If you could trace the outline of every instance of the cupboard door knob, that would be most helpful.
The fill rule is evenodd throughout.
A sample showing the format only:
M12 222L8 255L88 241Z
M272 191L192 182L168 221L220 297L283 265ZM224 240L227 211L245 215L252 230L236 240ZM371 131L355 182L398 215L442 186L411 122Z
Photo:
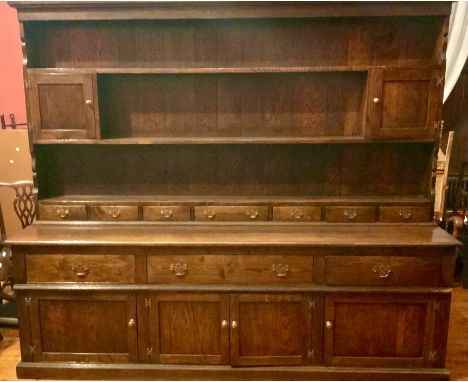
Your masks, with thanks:
M325 325L327 329L331 329L333 326L333 325L332 321L326 321Z
M412 217L412 215L411 211L407 210L400 210L399 214L403 219L408 220Z
M170 265L170 270L178 277L185 277L187 273L187 264L185 263L174 263Z
M273 264L272 267L272 271L279 277L284 277L288 274L289 268L288 264L284 264L278 263L280 264Z
M373 103L376 104L380 103L380 98L376 97L373 99Z
M93 102L92 101L91 99L86 99L85 102L85 104L91 106Z
M169 219L173 216L173 212L172 209L161 209L160 214L161 212L161 214L165 219Z
M232 329L236 329L238 326L238 322L236 321L232 321L231 323L231 327Z
M225 328L229 326L229 324L227 320L222 320L221 324L221 328Z
M389 264L385 264L381 263L380 264L376 264L373 268L373 272L377 274L377 277L382 278L389 278L392 272L391 266Z
M116 208L109 211L110 216L114 219L117 219L120 215L120 210Z
M246 212L247 216L251 219L255 219L257 218L259 214L259 210L257 209L251 209Z
M358 214L356 210L346 210L345 209L344 214L349 220L354 220L357 216Z
M130 327L134 327L136 323L134 319L133 318L128 321L128 326Z
M214 210L206 210L205 208L204 213L204 215L209 219L214 219L216 214Z
M58 215L61 219L65 219L69 214L69 210L67 209L61 208L59 208L55 211L57 212L57 217Z
M88 266L84 264L75 264L72 266L72 270L78 278L86 278L88 275L90 270Z

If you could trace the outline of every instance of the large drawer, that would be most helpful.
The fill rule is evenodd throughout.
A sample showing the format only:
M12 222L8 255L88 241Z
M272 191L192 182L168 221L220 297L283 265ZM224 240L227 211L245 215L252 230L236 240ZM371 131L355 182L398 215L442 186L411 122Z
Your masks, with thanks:
M431 207L427 206L381 206L380 209L380 221L383 222L399 222L397 223L404 222L428 222L432 220L432 211Z
M86 205L45 205L39 204L39 218L42 220L50 220L54 221L61 220L87 220Z
M26 265L26 273L28 282L102 282L125 283L135 283L135 263L134 256L130 255L94 255L60 254L39 254L37 255L26 255L25 259Z
M434 256L422 256L418 257L408 256L326 256L325 278L327 285L383 286L386 285L397 286L438 286L441 269L441 261L440 257Z
M362 223L375 222L375 207L369 206L326 206L325 209L325 221L329 222L338 223L342 222L347 223L351 222Z
M111 205L101 206L89 206L89 220L112 221L126 221L139 220L138 210L138 206L127 206Z
M204 221L268 221L268 206L195 206L195 220Z
M273 209L273 221L306 222L317 222L321 220L321 207L317 206L274 206Z
M190 221L190 206L143 206L143 220L148 221Z
M305 255L264 255L260 256L248 255L212 255L195 254L191 255L151 255L147 257L148 282L160 284L171 283L218 284L275 284L282 283L286 284L309 283L313 282L313 257Z

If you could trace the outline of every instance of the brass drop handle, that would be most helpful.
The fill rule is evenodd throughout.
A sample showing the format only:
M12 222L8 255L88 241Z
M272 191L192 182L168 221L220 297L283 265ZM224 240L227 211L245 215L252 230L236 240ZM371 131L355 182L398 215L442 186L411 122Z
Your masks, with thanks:
M185 263L174 263L170 265L170 270L178 277L185 277L187 273L187 264Z
M221 324L221 328L227 328L229 326L229 322L226 320L222 320Z
M411 219L412 215L411 211L409 210L400 210L399 213L400 217L404 218L403 219L407 220Z
M64 219L69 216L69 210L67 209L61 208L57 208L56 212L58 217L59 216L62 219Z
M85 102L85 104L91 106L93 103L91 99L86 99Z
M114 219L118 218L120 215L120 209L116 208L109 210L109 212L110 216Z
M377 277L382 278L388 278L391 276L392 272L391 266L389 264L385 264L382 263L374 265L373 270L374 273L376 273Z
M255 219L257 218L259 214L259 210L257 209L249 209L246 213L249 218L251 219Z
M128 326L130 327L134 327L136 323L134 319L133 318L128 321Z
M376 104L380 103L380 98L376 97L373 99L373 103Z
M302 210L298 209L294 209L296 210L292 210L290 213L291 216L296 219L299 220L303 218L304 218L304 214Z
M332 321L329 321L329 320L325 322L325 326L327 329L331 329L333 326L333 325Z
M231 327L232 329L236 329L238 326L238 322L236 321L232 321L231 323Z
M214 219L216 214L214 210L206 210L205 208L204 213L204 215L209 219Z
M345 209L344 214L349 220L354 220L357 216L358 214L356 210L346 210Z
M89 267L87 265L83 264L76 264L72 265L72 270L78 278L86 278L88 275L90 271Z
M173 212L172 209L161 209L160 214L161 212L161 214L164 218L169 219L173 216Z
M279 263L277 264L273 264L272 267L272 271L279 277L284 277L288 274L289 270L289 268L288 264L283 264Z

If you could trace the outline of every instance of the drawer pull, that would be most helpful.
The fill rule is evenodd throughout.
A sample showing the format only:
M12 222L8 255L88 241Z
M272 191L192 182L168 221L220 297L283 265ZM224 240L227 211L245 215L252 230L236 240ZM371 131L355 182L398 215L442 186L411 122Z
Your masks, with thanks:
M278 263L280 264L273 264L272 267L272 271L279 277L284 277L288 274L289 270L289 268L288 264L284 264Z
M185 263L175 263L170 265L170 270L178 277L185 277L187 273L187 264Z
M133 318L128 321L128 326L130 327L134 327L136 323L134 319Z
M86 99L85 102L86 105L91 106L92 106L92 102L93 103L91 99Z
M204 213L205 217L207 217L209 219L214 219L216 215L215 211L213 210L206 210L205 208Z
M255 219L257 218L259 214L259 210L257 209L248 209L246 213L249 218L251 219Z
M56 212L58 217L61 217L59 218L64 219L69 216L69 210L67 209L61 208L57 208Z
M114 219L118 218L119 217L121 212L120 213L120 209L116 208L114 208L109 211L109 215Z
M161 209L160 214L161 212L161 214L165 219L169 219L173 216L173 212L172 209Z
M356 210L348 210L348 209L344 211L344 215L350 220L354 220L357 216L358 214Z
M379 278L389 278L392 272L391 266L387 264L375 264L373 268L373 272L376 273Z
M229 324L227 320L222 320L221 324L221 328L225 328L229 326Z
M290 216L298 220L300 220L304 218L304 214L302 210L300 209L295 209L290 212Z
M409 220L412 216L412 214L410 210L400 210L399 213L400 217L401 217L406 220Z
M238 322L236 321L232 321L231 323L231 327L232 329L236 329L238 326Z
M327 329L331 329L333 326L333 325L332 321L326 321L325 325Z
M78 278L86 278L88 275L90 270L88 266L83 264L76 264L72 266L72 270Z

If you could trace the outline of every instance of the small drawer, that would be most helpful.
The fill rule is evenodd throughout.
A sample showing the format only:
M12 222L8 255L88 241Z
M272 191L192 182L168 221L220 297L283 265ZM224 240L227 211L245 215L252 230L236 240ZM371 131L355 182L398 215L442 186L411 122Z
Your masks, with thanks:
M423 256L419 257L397 256L344 256L326 256L326 266L325 277L327 285L381 286L379 285L402 286L439 286L441 260L439 256Z
M190 206L143 206L143 220L148 221L190 221Z
M380 209L380 221L388 223L399 222L397 223L404 222L428 222L433 220L432 215L432 211L431 207L426 206L381 206Z
M125 283L135 283L135 263L134 256L128 255L93 255L59 254L39 254L37 255L26 255L25 259L27 279L28 282L102 282Z
M283 283L287 284L312 283L313 279L313 257L305 255L265 255L261 256L243 255L212 255L195 254L191 255L150 255L147 259L148 282L157 284L174 283L203 284L274 284Z
M55 221L66 220L87 220L86 205L43 205L39 204L39 218L42 220L51 220Z
M112 221L126 221L139 220L138 215L138 206L119 206L116 205L112 206L88 206L89 216L89 220Z
M195 206L195 220L202 221L268 221L268 206Z
M348 223L352 222L361 223L373 222L376 220L375 213L375 207L367 206L352 206L348 207L342 206L326 206L325 209L325 222L341 223Z
M276 221L301 222L317 222L321 220L321 207L315 206L280 206L278 207L273 207L273 220Z

